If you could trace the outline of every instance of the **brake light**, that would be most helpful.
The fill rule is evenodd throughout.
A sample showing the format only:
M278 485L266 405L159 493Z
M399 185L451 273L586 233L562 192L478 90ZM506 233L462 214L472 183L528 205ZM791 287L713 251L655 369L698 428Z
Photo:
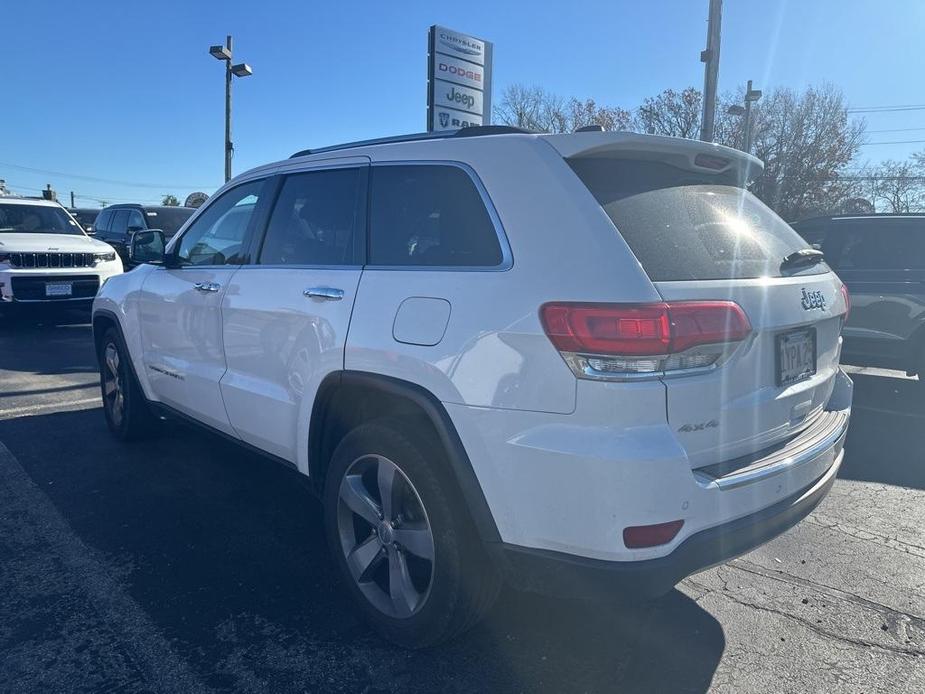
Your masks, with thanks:
M752 331L747 317L739 305L730 301L684 301L643 304L600 304L557 302L543 305L540 312L545 332L578 376L588 378L619 378L621 374L651 375L660 373L712 366L734 345L745 339Z
M851 308L851 304L850 295L848 290L845 284L842 284L840 288L841 293L843 297L845 303L846 309L844 316L844 320L848 320L847 319L850 313Z

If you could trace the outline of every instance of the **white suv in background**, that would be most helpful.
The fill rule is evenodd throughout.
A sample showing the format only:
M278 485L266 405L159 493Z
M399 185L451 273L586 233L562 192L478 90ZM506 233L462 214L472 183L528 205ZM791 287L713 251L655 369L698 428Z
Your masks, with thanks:
M839 368L840 335L849 304L840 280L790 227L742 186L761 162L738 151L694 141L625 133L536 134L490 126L307 151L243 174L214 194L164 250L159 232L140 232L132 249L136 260L152 262L107 283L94 303L93 321L107 422L119 439L140 435L162 414L190 419L306 474L321 497L330 546L345 583L373 625L388 638L411 647L437 643L472 625L491 605L502 579L524 588L567 595L654 596L697 570L728 560L778 535L807 515L831 488L842 460L853 385Z
M88 236L77 221L59 203L38 199L10 197L0 197L0 310L7 304L60 304L89 306L103 282L123 271L122 263L111 246Z

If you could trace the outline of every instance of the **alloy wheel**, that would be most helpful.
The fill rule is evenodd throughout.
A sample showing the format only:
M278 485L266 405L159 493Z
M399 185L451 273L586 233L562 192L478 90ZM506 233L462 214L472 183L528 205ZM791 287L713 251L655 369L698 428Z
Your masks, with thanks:
M337 527L341 549L354 583L377 610L390 617L400 619L409 618L422 608L430 592L434 571L434 544L433 533L426 511L413 484L394 462L380 455L366 455L351 463L341 481L338 494Z
M104 397L104 404L115 427L120 427L124 414L124 380L121 369L119 352L115 344L109 342L106 346L104 353L103 385Z

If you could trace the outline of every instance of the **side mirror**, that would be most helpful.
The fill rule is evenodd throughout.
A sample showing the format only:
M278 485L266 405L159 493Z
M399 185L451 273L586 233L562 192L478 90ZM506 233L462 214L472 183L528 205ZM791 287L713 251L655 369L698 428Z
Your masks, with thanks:
M129 247L129 259L134 263L163 263L165 258L165 238L162 230L156 229L135 232L132 236Z

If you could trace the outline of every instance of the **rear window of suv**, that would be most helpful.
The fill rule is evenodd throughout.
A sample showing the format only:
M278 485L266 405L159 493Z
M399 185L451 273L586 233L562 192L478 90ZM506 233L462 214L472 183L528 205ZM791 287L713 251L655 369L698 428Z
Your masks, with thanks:
M145 208L144 214L147 216L147 228L154 229L161 229L166 237L171 239L195 211L195 208L177 207L159 207L157 208Z
M606 158L582 158L569 161L570 166L598 201L653 281L735 279L781 276L781 261L795 251L807 247L807 243L778 216L755 196L722 175L691 172L661 162ZM828 270L824 263L801 269L802 274L819 274Z

